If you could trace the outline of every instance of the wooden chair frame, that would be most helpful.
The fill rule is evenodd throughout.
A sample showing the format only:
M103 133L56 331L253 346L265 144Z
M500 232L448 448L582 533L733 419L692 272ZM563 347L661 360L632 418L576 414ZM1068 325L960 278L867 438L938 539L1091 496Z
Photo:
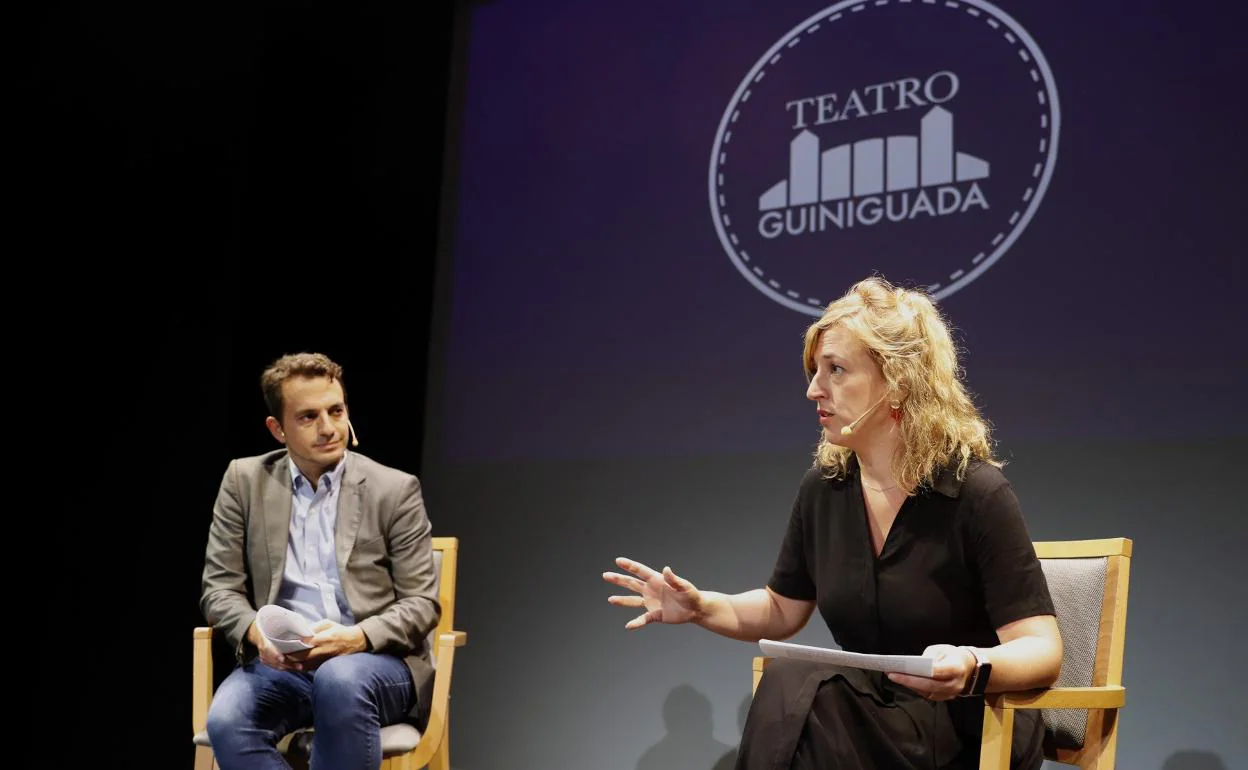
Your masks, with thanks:
M1125 705L1125 689L1122 683L1127 607L1132 541L1126 537L1091 540L1035 542L1034 546L1039 559L1088 558L1107 558L1107 565L1097 641L1092 685L1087 687L1055 687L1030 691L990 693L986 694L979 770L1008 770L1013 732L1014 712L1019 709L1071 708L1089 710L1084 747L1076 751L1045 745L1045 759L1090 770L1113 770L1116 756L1119 709ZM769 658L753 657L752 693L756 690Z
M449 703L455 648L466 645L466 632L454 630L458 540L454 537L433 537L432 550L442 553L439 586L441 614L435 634L436 641L433 652L436 668L429 720L416 746L408 752L383 758L382 770L416 770L427 766L432 770L450 770L449 755ZM195 627L193 637L193 736L206 730L207 716L213 693L212 627ZM219 770L210 747L196 745L195 770Z

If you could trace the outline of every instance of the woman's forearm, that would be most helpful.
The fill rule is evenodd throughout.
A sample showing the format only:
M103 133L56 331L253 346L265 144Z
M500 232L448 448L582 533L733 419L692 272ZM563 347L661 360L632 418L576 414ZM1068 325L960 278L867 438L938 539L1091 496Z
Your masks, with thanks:
M1046 636L1022 636L994 647L985 649L981 648L992 668L987 687L987 692L996 692L1042 688L1052 686L1060 672L1062 656L1061 644Z
M798 632L809 618L810 612L802 603L787 601L782 605L768 590L760 588L736 594L703 591L701 611L696 623L706 629L727 637L744 641L755 642L764 638L782 640Z

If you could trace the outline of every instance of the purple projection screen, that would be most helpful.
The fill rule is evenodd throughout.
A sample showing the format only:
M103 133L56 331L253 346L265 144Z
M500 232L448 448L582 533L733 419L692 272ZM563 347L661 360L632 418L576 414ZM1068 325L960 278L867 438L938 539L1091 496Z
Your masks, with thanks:
M1248 418L1236 408L1246 377L1239 285L1245 152L1236 129L1246 118L1240 76L1230 60L1234 29L1171 30L1164 14L1124 0L1074 6L1036 2L712 2L607 4L540 0L482 4L471 12L454 201L436 450L445 459L564 458L582 455L647 456L786 451L812 446L818 431L800 367L801 333L822 306L873 272L932 293L955 327L970 387L1002 441L1159 441L1248 435ZM1093 46L1073 32L1089 14L1131 33Z

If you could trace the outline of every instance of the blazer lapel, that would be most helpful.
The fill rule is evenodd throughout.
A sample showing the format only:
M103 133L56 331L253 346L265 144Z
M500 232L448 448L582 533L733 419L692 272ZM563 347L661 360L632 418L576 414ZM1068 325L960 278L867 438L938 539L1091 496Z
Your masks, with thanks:
M362 499L365 492L366 477L354 469L349 455L343 477L344 481L339 496L337 518L335 529L335 545L336 557L340 575L344 577L348 559L354 544L361 520L362 512Z
M292 500L291 481L288 455L283 454L280 459L271 466L265 480L263 515L267 550L270 567L269 585L265 595L265 603L274 603L283 577L292 512Z

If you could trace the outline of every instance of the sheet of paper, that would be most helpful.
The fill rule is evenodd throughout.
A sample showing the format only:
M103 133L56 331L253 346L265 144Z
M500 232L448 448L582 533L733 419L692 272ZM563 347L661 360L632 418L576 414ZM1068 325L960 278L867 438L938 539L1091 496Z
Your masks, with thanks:
M312 623L297 613L276 605L265 605L259 609L256 622L258 628L270 643L282 653L286 653L309 649L310 645L303 642L299 637L312 635Z
M834 649L764 639L759 641L759 645L765 655L841 665L877 671L903 673L926 677L931 677L935 658L920 656L896 655L880 655L857 653Z

